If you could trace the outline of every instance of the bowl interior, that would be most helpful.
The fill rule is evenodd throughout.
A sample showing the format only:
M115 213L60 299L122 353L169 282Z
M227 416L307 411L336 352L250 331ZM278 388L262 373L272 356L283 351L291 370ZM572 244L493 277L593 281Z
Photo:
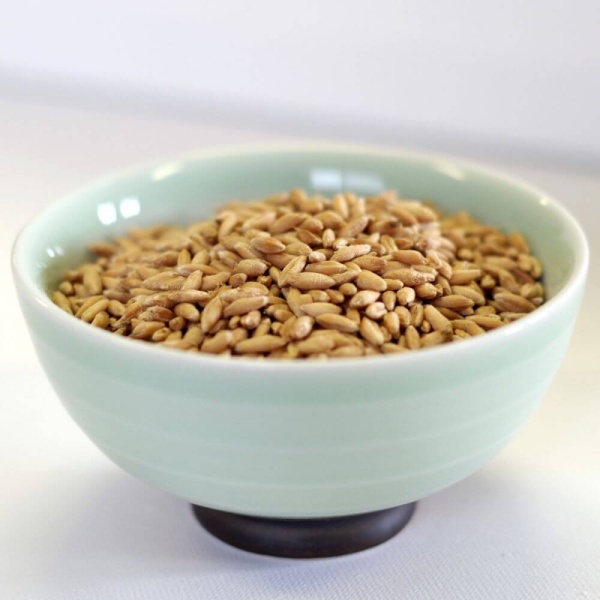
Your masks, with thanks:
M526 236L545 268L545 283L549 296L553 296L566 284L583 249L577 226L567 212L541 192L515 181L480 168L447 159L396 152L332 147L302 148L303 147L250 149L212 152L127 172L87 187L55 203L24 231L17 258L25 276L45 290L52 286L65 270L85 260L87 243L123 235L130 226L147 226L158 223L184 224L208 216L222 203L234 199L254 199L295 187L328 195L343 191L367 195L395 187L403 196L435 201L447 214L465 209L480 220L500 227L507 231L519 230Z

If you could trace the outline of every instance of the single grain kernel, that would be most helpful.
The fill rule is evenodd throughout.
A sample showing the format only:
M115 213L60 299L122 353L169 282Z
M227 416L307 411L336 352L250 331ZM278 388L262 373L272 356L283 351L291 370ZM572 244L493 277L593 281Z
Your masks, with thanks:
M378 292L383 292L387 289L387 285L384 279L372 272L368 271L361 271L356 278L355 283L358 288L364 290L372 290Z
M326 328L349 333L353 333L358 330L358 326L353 320L343 316L331 313L327 313L316 316L317 323Z

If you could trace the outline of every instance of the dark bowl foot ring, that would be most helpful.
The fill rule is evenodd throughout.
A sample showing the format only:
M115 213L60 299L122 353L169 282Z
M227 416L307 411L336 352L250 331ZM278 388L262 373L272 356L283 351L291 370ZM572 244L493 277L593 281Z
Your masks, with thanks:
M410 520L415 510L416 502L392 508L368 513L331 518L295 519L255 517L216 510L196 505L192 505L195 516L205 529L219 539L228 544L247 551L259 554L291 558L317 558L339 556L356 552L376 546L390 539L405 527Z

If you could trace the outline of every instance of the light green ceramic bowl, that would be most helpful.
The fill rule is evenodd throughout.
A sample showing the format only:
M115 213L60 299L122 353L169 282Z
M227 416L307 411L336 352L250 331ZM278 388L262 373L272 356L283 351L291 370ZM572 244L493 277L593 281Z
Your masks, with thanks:
M22 308L40 359L53 386L70 415L104 453L131 474L197 504L243 514L298 518L354 514L386 508L420 499L468 476L492 458L527 420L544 395L566 351L584 287L589 255L583 233L571 215L547 194L507 177L449 159L362 147L303 145L278 147L266 146L210 151L117 175L60 199L35 218L21 234L14 247L14 275ZM123 234L130 226L165 222L182 223L209 215L218 204L233 198L257 198L297 186L329 195L344 190L366 195L391 187L410 197L434 199L446 211L468 210L479 219L509 230L519 229L527 236L545 268L545 284L551 299L532 315L506 327L468 341L406 354L362 359L292 362L237 360L179 352L115 336L92 327L58 310L46 294L65 269L82 262L88 242Z

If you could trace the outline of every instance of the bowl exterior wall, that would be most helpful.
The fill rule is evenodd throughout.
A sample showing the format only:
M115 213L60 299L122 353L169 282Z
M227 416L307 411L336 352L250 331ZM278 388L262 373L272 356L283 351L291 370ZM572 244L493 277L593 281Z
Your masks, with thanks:
M71 416L105 454L133 475L190 501L213 508L260 516L301 517L333 516L377 510L422 498L469 475L488 461L524 423L542 397L564 356L583 292L588 253L581 232L566 211L541 192L504 177L446 159L370 149L317 146L312 148L211 153L116 176L68 196L44 211L23 231L16 245L12 263L21 304L39 357L53 386ZM416 198L434 198L448 212L465 209L484 221L523 231L546 267L545 284L552 299L537 312L509 326L469 341L397 356L332 361L328 364L263 362L183 354L101 332L63 313L49 301L46 292L64 270L83 260L87 241L123 234L129 226L200 218L225 199L257 197L296 185L328 195L345 190L368 194L392 187Z
M551 328L542 321L519 332L518 340L499 338L490 351L465 357L461 352L418 365L376 358L354 361L307 376L305 370L266 371L247 361L217 360L180 365L163 351L136 357L136 342L115 348L106 333L91 344L84 328L67 336L59 323L52 320L23 292L20 296L37 352L55 390L71 416L103 452L131 474L197 504L247 514L264 516L307 517L350 514L380 509L420 499L471 474L488 461L525 422L546 391L564 355L576 315L577 300Z

